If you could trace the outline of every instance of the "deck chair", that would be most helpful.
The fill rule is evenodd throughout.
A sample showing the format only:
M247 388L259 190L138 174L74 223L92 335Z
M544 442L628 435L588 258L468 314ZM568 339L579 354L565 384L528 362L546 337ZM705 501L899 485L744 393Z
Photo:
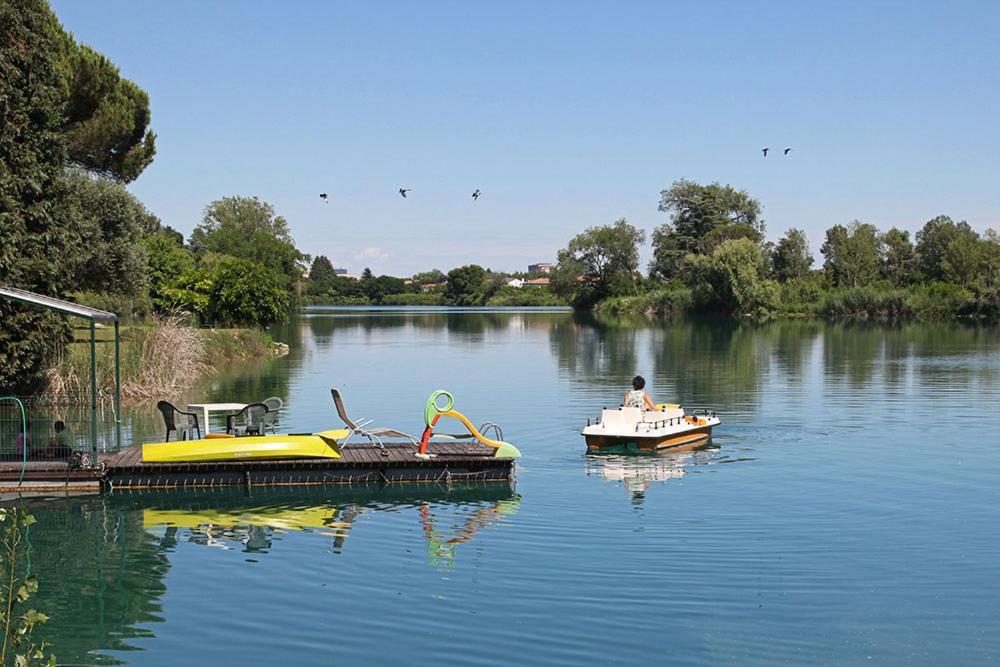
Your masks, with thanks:
M278 412L283 405L283 401L278 397L271 397L264 400L263 404L267 405L268 411L264 414L263 425L264 432L270 429L272 433L276 432L277 421L278 417Z
M269 410L266 404L259 402L255 402L247 405L241 410L235 414L227 416L227 432L237 436L260 435L264 435L264 429L265 417ZM236 422L240 419L240 423Z
M389 455L383 443L381 438L399 438L407 440L416 446L420 446L418 439L412 435L390 428L380 427L369 430L368 426L375 420L362 418L356 421L348 416L340 391L334 387L331 393L337 412L340 418L348 428L350 432L341 444L343 445L355 434L360 435L379 447L384 455Z
M166 428L165 442L169 442L170 433L175 431L177 440L185 440L194 439L193 436L196 432L199 440L202 437L197 413L183 412L167 401L163 400L158 402L156 406L163 416Z

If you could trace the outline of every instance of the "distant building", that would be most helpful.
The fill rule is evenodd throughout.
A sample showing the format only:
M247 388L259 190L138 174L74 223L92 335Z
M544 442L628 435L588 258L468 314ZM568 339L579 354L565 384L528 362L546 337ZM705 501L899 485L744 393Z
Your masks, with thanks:
M528 264L528 273L533 274L550 274L554 266L550 263L537 263L535 264Z
M521 288L525 285L525 280L519 278L515 278L507 281L506 285L510 287L517 288Z
M538 278L524 281L523 284L526 287L545 287L550 286L551 282L549 278L541 277L543 278Z
M344 268L334 268L334 271L335 275L341 276L345 276L348 274L348 270Z

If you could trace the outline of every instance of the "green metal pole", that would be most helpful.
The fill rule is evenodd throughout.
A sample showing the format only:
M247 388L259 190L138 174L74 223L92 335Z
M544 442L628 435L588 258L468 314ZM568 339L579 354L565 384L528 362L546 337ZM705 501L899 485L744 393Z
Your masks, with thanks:
M120 322L116 319L114 324L115 332L115 390L114 405L115 417L116 439L116 450L121 450L121 377L120 354Z
M94 320L90 320L90 343L91 377L91 394L92 404L91 425L92 465L96 465L97 457L97 385L96 362L96 337L95 324Z

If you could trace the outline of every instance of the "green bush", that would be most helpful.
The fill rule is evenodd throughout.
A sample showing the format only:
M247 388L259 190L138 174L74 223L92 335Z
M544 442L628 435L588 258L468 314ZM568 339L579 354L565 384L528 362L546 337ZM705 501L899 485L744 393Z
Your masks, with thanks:
M547 287L527 287L519 288L503 286L486 302L486 305L500 307L533 306L562 306L569 305L566 301L555 294Z
M808 275L808 276L791 279L780 285L778 308L782 312L790 314L815 314L821 310L824 292L821 279L818 275Z
M918 287L913 290L908 300L909 309L919 317L925 319L950 319L974 311L975 307L972 293L957 285L942 283L934 283L927 287Z
M124 294L91 292L74 292L70 294L70 298L77 303L113 313L119 316L120 320L128 322L137 322L147 318L152 312L153 306L148 294L140 294L136 296L129 296Z
M382 305L414 306L436 306L444 304L444 295L441 293L428 292L430 293L405 293L389 294L382 297L381 302Z
M594 309L599 315L617 317L633 315L643 315L649 317L674 317L682 315L690 310L694 300L692 290L685 287L665 287L634 296L613 297L602 302Z
M883 291L870 287L856 287L839 290L829 294L824 298L820 311L823 316L833 319L846 319L892 321L904 319L913 314L908 302L908 293L902 290L887 290Z

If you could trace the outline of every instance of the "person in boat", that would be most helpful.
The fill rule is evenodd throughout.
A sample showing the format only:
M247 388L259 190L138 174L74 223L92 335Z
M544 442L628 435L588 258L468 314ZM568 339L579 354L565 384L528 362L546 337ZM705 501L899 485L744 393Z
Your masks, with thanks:
M625 394L623 403L624 407L636 407L647 410L656 410L655 405L651 398L644 390L645 385L645 381L643 377L638 375L633 378L632 384L633 390Z

